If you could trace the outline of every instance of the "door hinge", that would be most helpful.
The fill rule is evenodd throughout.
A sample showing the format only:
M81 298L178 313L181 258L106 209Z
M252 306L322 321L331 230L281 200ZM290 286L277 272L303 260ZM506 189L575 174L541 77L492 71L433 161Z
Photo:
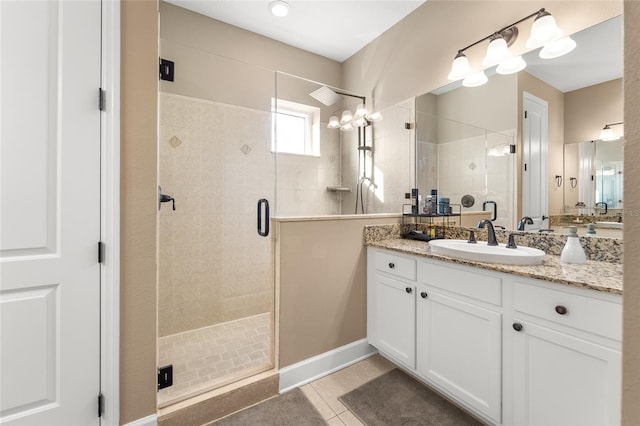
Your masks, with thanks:
M169 365L158 368L157 379L157 389L159 390L173 385L173 365Z
M99 94L98 98L99 110L101 111L105 111L106 107L106 95L105 91L101 88L99 88Z
M99 393L98 398L98 417L100 418L102 415L104 411L104 398L102 393Z
M173 82L175 73L174 71L175 63L172 61L160 58L159 63L159 76L160 80L163 80Z
M528 115L527 111L524 111L524 117L525 119L529 116Z
M104 243L100 241L99 243L98 241L98 263L104 263L105 249Z

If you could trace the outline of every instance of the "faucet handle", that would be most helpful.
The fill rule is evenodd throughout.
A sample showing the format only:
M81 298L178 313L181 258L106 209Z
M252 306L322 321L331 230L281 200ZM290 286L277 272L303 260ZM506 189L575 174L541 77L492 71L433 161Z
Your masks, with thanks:
M470 231L467 243L474 244L478 243L477 242L475 238L475 235L473 230L470 230Z
M508 237L508 241L506 247L506 248L515 249L517 248L517 246L515 242L515 236L523 236L527 234L520 232L513 232L515 233L510 233Z

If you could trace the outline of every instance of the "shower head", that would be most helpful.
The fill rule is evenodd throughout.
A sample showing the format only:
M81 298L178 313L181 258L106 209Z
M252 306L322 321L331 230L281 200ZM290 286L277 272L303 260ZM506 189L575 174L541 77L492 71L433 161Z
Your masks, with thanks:
M333 90L326 86L323 86L318 89L310 93L309 95L320 102L327 106L333 105L342 100L343 98Z

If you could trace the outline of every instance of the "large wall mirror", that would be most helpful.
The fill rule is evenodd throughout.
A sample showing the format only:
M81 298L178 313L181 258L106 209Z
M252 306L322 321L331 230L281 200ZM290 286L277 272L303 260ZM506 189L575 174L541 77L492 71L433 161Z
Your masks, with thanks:
M461 203L463 214L488 215L496 225L514 230L521 216L531 216L537 219L531 230L554 228L558 232L565 232L561 225L575 221L577 215L601 217L604 222L622 206L622 140L603 142L599 135L606 124L622 122L622 66L623 62L622 15L572 35L577 44L576 49L567 55L553 59L540 59L538 49L523 55L528 67L516 74L500 75L493 69L485 70L490 79L485 85L473 88L465 87L458 81L416 98L416 184L422 194L428 194L431 189L438 189L438 196L450 198L450 203ZM524 115L530 103L545 103L548 134L546 147L533 164L522 136L527 126ZM611 128L621 136L624 127L617 124ZM474 199L474 204L463 203L462 198L468 195ZM537 178L532 178L532 168L537 170ZM607 205L605 216L604 201Z

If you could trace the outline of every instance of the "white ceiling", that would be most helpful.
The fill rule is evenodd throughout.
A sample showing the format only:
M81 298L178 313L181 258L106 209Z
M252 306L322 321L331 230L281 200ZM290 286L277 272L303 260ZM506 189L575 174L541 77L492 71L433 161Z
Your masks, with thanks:
M340 62L344 61L409 14L427 0L286 0L290 7L288 16L280 18L272 15L268 8L270 0L164 0L170 3L259 34Z

